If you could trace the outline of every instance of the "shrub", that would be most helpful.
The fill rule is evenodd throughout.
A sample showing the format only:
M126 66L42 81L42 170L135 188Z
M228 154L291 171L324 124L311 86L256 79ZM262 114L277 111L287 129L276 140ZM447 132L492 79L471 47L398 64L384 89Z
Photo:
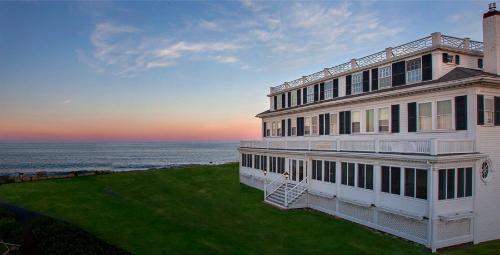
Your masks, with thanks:
M13 215L5 211L1 210L0 211L0 240L3 240L5 242L17 244L21 244L23 240L23 228L21 224L17 222Z

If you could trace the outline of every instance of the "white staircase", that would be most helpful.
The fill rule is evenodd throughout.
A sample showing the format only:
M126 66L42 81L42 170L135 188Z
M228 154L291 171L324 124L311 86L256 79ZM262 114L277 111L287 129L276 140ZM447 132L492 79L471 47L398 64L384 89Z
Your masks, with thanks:
M272 181L268 184L266 183L264 190L264 201L272 205L285 209L300 208L305 207L305 204L299 202L305 197L307 189L307 183L306 179L305 179L298 183L289 182L283 174Z

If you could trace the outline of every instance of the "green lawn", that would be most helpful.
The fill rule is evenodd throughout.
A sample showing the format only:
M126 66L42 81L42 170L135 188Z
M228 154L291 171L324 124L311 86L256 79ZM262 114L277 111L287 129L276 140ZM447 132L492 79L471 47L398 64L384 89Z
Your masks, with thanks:
M262 192L238 183L238 166L233 164L218 166L199 166L179 169L125 173L110 175L81 177L70 179L4 185L0 187L0 200L12 202L23 207L46 213L51 216L72 222L103 239L137 254L334 254L426 254L430 251L419 245L317 212L303 210L283 211L262 203ZM491 254L500 251L500 242L492 242L484 245L446 250L445 254Z

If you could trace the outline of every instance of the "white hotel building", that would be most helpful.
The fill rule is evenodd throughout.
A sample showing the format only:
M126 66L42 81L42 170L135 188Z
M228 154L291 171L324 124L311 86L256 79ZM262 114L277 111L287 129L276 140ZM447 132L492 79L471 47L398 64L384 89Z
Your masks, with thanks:
M500 13L492 4L483 17L483 43L464 38L456 38L439 33L329 68L270 89L270 109L257 115L262 121L262 140L240 142L240 182L264 190L264 201L282 209L311 208L336 216L425 245L434 251L439 248L469 242L477 243L500 238L500 169L500 103Z

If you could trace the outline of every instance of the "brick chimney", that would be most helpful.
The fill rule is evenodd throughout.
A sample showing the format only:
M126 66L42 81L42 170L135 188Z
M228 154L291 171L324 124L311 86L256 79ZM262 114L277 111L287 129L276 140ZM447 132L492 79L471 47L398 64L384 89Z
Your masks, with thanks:
M488 12L484 13L483 18L483 31L484 53L484 66L483 70L486 72L492 73L500 75L500 12L496 10L496 3L490 3Z

